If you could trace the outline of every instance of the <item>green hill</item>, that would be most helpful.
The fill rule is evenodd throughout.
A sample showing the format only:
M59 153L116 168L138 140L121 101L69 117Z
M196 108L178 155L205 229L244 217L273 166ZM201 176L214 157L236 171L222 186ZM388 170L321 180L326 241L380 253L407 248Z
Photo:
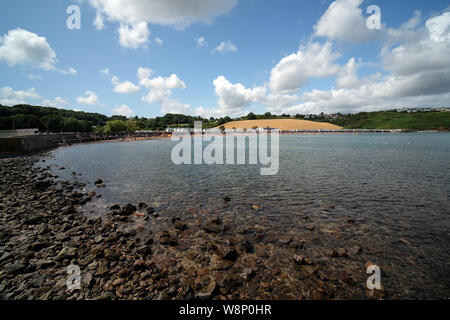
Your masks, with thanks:
M433 112L401 113L393 111L381 111L379 112L364 112L356 114L340 115L337 119L331 120L328 122L350 129L393 129L416 130L450 130L450 112Z

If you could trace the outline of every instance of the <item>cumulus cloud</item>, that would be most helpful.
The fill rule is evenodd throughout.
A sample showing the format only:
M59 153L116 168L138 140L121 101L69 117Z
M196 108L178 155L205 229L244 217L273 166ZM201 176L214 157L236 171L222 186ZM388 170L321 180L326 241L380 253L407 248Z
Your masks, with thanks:
M89 0L90 5L97 10L96 18L93 23L97 30L102 30L105 26L105 20L121 24L118 29L119 37L119 42L123 47L136 49L142 47L146 47L150 33L148 28L148 24L157 24L167 26L171 26L178 30L182 30L194 23L202 23L211 24L219 16L229 13L233 8L237 4L238 0L216 0L212 1L196 0L154 0L150 1L144 0ZM156 38L156 43L161 45L163 40Z
M293 92L298 90L307 83L309 78L320 78L329 77L335 75L340 71L340 66L334 63L341 55L333 50L332 43L328 42L324 44L314 42L310 42L307 46L300 47L299 51L284 58L272 69L270 80L270 90L277 92Z
M426 26L430 34L431 41L440 42L446 42L450 41L450 11L438 16L430 19L426 21Z
M124 94L132 94L138 92L140 89L140 87L129 81L120 82L118 77L114 76L113 76L111 81L114 86L114 92Z
M212 1L196 0L154 0L150 1L144 0L90 0L91 6L97 9L97 17L105 17L109 20L128 24L133 23L144 22L163 25L172 26L178 29L182 29L194 23L200 22L209 24L213 22L216 17L229 13L237 3L237 0L216 0Z
M96 93L88 90L88 91L85 92L86 97L79 97L76 99L77 103L81 104L82 105L86 105L90 106L95 105L99 105L100 103L99 99Z
M174 88L175 89L184 89L187 87L184 81L179 78L176 74L173 74L168 77L163 77L161 76L152 78L154 71L148 68L140 67L137 72L137 76L139 80L139 84L149 90L147 94L141 100L148 103L161 103L161 113L165 114L168 113L181 113L185 114L193 112L190 104L184 104L177 100L172 98Z
M57 60L55 51L51 47L46 38L20 28L9 30L7 34L2 37L0 35L0 61L6 62L9 66L24 65L29 65L48 71L58 71L64 74L76 74L76 69L71 68L60 70L55 67Z
M335 40L344 41L352 43L360 43L371 40L380 35L380 30L370 30L367 26L367 17L363 15L363 11L360 7L364 0L335 0L330 6L314 27L315 33L316 36L325 37L331 40Z
M63 108L67 107L69 104L66 100L60 97L56 97L52 100L46 99L43 100L42 105L46 107Z
M221 42L219 46L218 46L212 51L215 52L224 53L231 52L235 52L238 50L236 46L230 41L225 41L227 42Z
M337 75L336 81L339 88L333 88L329 90L314 90L303 94L302 103L283 109L288 113L353 112L390 109L398 107L447 106L450 95L450 39L446 40L450 30L445 26L450 24L450 16L447 12L425 21L425 27L420 26L420 13L415 13L413 17L398 29L388 29L386 42L381 51L380 56L385 75L378 72L364 78L359 78L357 74L358 65L354 59L350 59ZM400 35L404 35L403 42L398 43L401 39Z
M145 47L149 41L150 32L147 26L147 22L139 22L131 25L122 23L118 29L119 37L119 41L120 45L127 48L136 49L141 47Z
M162 45L163 44L163 40L158 37L155 39L155 41L158 45Z
M135 115L135 112L126 105L124 104L119 106L118 106L112 110L113 115L118 115L127 117L131 117Z
M197 44L199 47L203 47L207 46L207 43L205 37L200 37L196 39Z
M245 88L241 83L233 84L223 76L219 76L212 82L215 88L215 92L218 97L218 108L217 113L224 115L239 115L243 113L245 108L251 103L261 100L266 94L266 88L262 87L255 87L251 89Z
M0 104L4 105L8 105L27 104L36 99L41 99L40 95L34 87L28 90L15 90L8 86L6 87L0 88Z

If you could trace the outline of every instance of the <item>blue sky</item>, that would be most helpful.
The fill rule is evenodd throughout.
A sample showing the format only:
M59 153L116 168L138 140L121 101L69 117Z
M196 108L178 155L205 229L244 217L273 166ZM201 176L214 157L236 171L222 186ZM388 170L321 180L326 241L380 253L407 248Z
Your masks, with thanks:
M298 113L353 112L403 106L449 106L450 67L450 16L448 1L370 1L354 0L320 1L283 0L279 1L237 0L218 0L206 4L207 0L141 0L119 1L114 7L103 0L68 1L62 0L17 0L0 2L0 104L27 103L102 113L153 117L170 111L205 116L237 116L251 112ZM382 30L368 30L366 8L374 4L381 9ZM81 30L70 30L66 27L67 7L74 4L80 7ZM96 28L92 23L98 14L103 19L103 28ZM152 69L138 80L137 72ZM205 45L200 46L198 38L204 38Z

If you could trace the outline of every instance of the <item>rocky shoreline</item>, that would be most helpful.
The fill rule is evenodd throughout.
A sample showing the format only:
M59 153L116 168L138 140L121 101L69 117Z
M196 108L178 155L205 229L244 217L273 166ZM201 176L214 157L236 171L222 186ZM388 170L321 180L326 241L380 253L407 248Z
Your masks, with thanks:
M170 217L160 217L158 211L144 203L115 205L100 216L88 218L80 211L81 205L100 196L104 181L95 181L97 190L85 190L85 184L77 181L56 182L56 175L47 168L39 168L34 165L42 156L35 155L0 160L0 299L15 300L136 299L367 299L387 297L385 290L372 291L365 289L365 262L358 256L363 248L356 246L349 248L326 248L321 252L307 250L309 241L316 237L313 224L305 223L304 229L296 235L285 235L273 240L265 230L249 227L231 228L226 216L203 216L188 211L190 219L181 214ZM81 289L68 290L66 283L69 276L66 269L70 265L80 266L81 274ZM158 224L162 231L155 233L142 227L144 223ZM226 207L232 201L228 196L221 200Z

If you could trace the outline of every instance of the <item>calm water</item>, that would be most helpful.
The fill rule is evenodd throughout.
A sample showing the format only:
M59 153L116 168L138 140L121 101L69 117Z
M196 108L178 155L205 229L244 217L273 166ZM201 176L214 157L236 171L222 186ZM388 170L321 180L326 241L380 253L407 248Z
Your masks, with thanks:
M105 181L106 188L100 190L103 197L87 206L86 212L106 212L111 203L123 204L145 202L155 207L162 216L169 217L179 216L189 221L189 209L193 208L205 215L219 213L227 217L233 229L243 225L261 228L274 237L285 234L296 235L306 222L315 224L319 237L310 245L318 250L329 247L357 245L362 247L361 261L373 261L381 266L387 278L385 286L389 288L393 296L449 298L450 278L450 133L413 133L408 134L353 134L285 136L280 137L280 170L276 176L260 176L259 166L251 165L192 166L186 165L176 166L171 161L171 150L175 143L168 140L88 144L59 148L54 153L54 157L46 162L63 179L70 179L72 171L83 174L77 179L88 183L88 189L98 191L92 184L98 177ZM226 194L232 198L231 204L225 207L222 199ZM348 227L348 219L355 220L355 227ZM262 208L258 211L252 210L255 204ZM62 165L67 170L58 170ZM148 228L158 228L154 224Z

